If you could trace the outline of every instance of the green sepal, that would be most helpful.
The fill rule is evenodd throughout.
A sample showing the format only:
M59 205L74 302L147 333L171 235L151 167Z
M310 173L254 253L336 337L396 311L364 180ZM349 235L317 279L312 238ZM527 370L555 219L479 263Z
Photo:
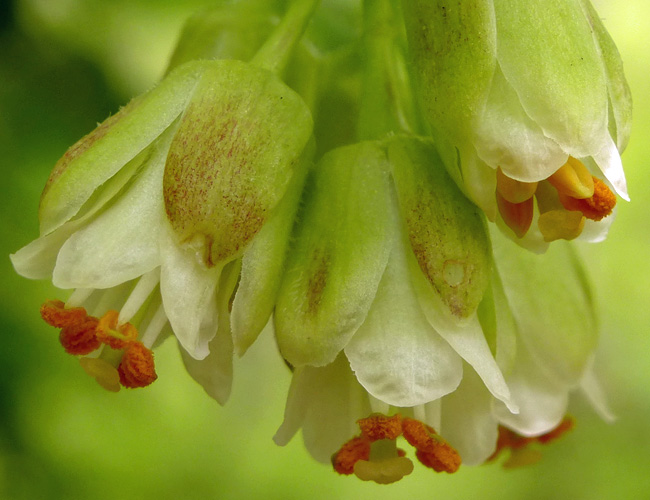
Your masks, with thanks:
M41 235L48 234L75 216L95 191L156 139L181 114L192 94L193 89L204 70L211 64L207 62L193 62L178 68L152 90L134 99L126 106L72 146L57 163L50 175L41 197L39 215Z
M269 218L272 211L282 198L296 170L303 167L302 155L311 137L313 124L310 112L300 97L271 72L239 61L217 60L207 66L183 115L169 151L163 182L163 193L167 215L179 242L202 253L204 262L208 267L237 258Z
M476 310L488 285L491 266L490 246L484 221L478 208L465 197L448 174L432 143L418 138L397 136L386 140L386 146L401 212L410 244L421 271L453 316L459 319L470 317Z
M299 366L308 364L319 366L332 362L354 334L364 320L371 305L388 259L392 238L388 223L390 204L387 161L384 151L377 143L366 142L333 150L322 158L308 184L304 198L306 204L298 225L295 243L289 254L286 270L279 294L275 314L276 333L282 354L292 365Z

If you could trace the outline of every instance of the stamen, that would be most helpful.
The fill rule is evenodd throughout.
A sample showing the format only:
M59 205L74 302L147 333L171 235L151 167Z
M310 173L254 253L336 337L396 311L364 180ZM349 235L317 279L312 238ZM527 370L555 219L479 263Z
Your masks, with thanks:
M369 461L370 451L370 441L366 438L362 436L357 436L345 443L332 457L332 464L335 471L343 475L349 475L353 473L355 463L361 460Z
M98 322L97 318L88 315L83 321L77 324L64 327L61 331L59 337L60 343L69 354L78 355L87 355L99 348L101 344L97 337L96 333Z
M158 268L146 274L141 277L126 301L120 311L118 321L119 324L123 324L131 320L133 317L140 309L160 281L160 274Z
M413 465L412 461L404 457L397 456L392 458L376 461L368 461L360 460L354 464L354 474L360 479L366 481L373 481L379 484L390 484L400 480L405 476L410 474L413 470Z
M40 313L43 320L50 325L58 328L62 328L79 324L85 321L88 316L86 311L83 307L66 308L64 303L59 300L48 300L40 307Z
M434 429L416 420L405 417L402 421L403 435L408 442L417 449L416 455L420 462L438 472L445 472L452 473L457 471L461 464L461 459L457 451L440 436L436 433Z
M599 221L611 214L616 204L616 196L602 180L593 177L594 187L594 191L591 197L584 199L577 199L574 197L566 196L560 193L560 201L567 210L572 211L579 211L586 217L595 221Z
M579 236L583 231L585 222L585 218L580 211L555 210L551 210L540 215L538 221L538 226L546 242L551 242L560 239L571 240Z
M501 197L510 203L515 204L522 203L532 198L537 188L538 182L522 182L509 177L503 173L500 167L497 170L496 180L497 178L496 188Z
M152 383L157 379L157 375L155 371L153 353L152 351L148 349L140 342L135 341L129 344L126 348L118 369L120 383L125 387L130 388L146 387Z
M118 372L115 367L106 361L100 358L92 358L84 357L80 359L80 363L85 372L92 377L105 389L112 392L118 392L120 389L120 378Z
M379 414L377 414L357 421L363 436L367 438L370 442L386 439L390 440L394 440L402 434L401 416L397 414L391 417Z
M573 157L569 157L568 161L552 175L547 179L557 190L559 194L579 199L583 199L592 197L594 193L594 181L588 170L580 161Z
M166 325L168 321L163 304L161 303L150 321L141 337L141 342L150 350L158 338L162 330Z
M118 350L125 349L130 342L137 340L138 334L137 330L132 324L128 323L122 325L118 325L118 312L114 310L110 310L100 319L97 328L97 338L103 343L114 349Z
M521 203L514 204L508 201L497 192L496 195L498 208L503 220L506 224L515 234L519 238L523 238L529 229L533 219L534 209L533 197Z
M91 288L78 288L80 289L75 289L71 295L66 302L66 307L70 308L73 307L78 307L82 305L92 294L96 290Z

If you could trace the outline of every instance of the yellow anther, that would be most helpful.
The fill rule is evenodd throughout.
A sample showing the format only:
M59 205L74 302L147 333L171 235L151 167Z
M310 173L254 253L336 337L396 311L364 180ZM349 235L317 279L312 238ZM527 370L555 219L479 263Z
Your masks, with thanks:
M594 193L594 182L591 174L585 166L578 160L570 156L568 161L553 174L547 180L557 189L558 193L578 199L583 199L592 197Z
M571 240L579 236L583 230L585 222L585 218L582 213L578 211L556 210L551 210L540 215L538 221L539 228L546 242L550 242L561 239L567 240Z
M112 392L118 392L120 389L120 379L117 369L112 365L106 361L100 358L92 358L82 357L80 359L80 363L85 372L92 377L105 389Z
M518 204L524 202L533 196L537 188L538 182L524 182L513 179L504 174L500 167L497 170L497 192L507 201L514 204Z

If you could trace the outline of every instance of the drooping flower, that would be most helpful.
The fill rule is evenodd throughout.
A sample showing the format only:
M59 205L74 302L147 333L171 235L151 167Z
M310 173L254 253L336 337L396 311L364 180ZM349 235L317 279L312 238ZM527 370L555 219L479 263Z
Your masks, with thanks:
M630 133L631 100L618 52L588 0L570 1L477 0L459 3L416 1L403 2L410 47L422 103L431 128L451 173L469 196L514 239L535 250L545 250L548 242L558 239L572 239L582 234L587 240L598 241L605 237L616 200L611 187L624 199L628 199L620 154L625 149Z
M45 304L41 313L48 323L61 329L61 341L70 353L84 356L82 366L104 386L119 390L116 380L126 387L142 386L156 379L151 348L170 330L179 341L188 370L221 403L230 392L233 339L242 353L266 324L271 313L288 239L312 151L312 116L301 98L275 75L292 46L291 38L298 39L314 3L305 1L287 14L288 18L267 41L252 64L234 60L192 61L172 71L157 87L134 100L69 149L54 168L40 199L41 236L11 257L19 274L36 279L50 278L56 287L75 290L65 304L55 300ZM293 34L278 48L277 41L289 28Z

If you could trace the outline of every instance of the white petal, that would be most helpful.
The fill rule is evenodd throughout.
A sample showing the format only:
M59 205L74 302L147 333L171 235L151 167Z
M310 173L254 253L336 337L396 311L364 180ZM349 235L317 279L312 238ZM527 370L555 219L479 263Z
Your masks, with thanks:
M151 157L131 187L117 198L115 202L88 225L71 236L59 253L53 276L53 283L60 288L108 288L140 276L160 265L159 248L159 232L164 214L162 194L162 177L166 148L162 147L153 149Z
M277 445L285 446L302 426L303 436L306 448L315 459L328 464L332 455L346 442L359 433L356 421L369 415L371 411L367 395L355 379L344 355L339 355L334 362L323 367L302 367L295 370L290 388L283 422L273 438Z
M585 372L580 384L580 387L587 398L595 410L602 419L608 423L612 423L616 420L616 416L610 407L605 394L596 375L592 364Z
M163 227L161 231L161 293L167 316L177 338L185 350L196 359L204 359L209 353L208 344L216 334L217 324L217 308L215 292L221 271L218 267L206 268L193 251L184 249L176 244L171 233L171 228Z
M375 299L366 319L345 349L352 368L362 386L373 396L391 405L398 406L416 406L436 399L456 389L462 377L462 365L459 357L429 324L421 311L411 283L403 242L396 241L385 272L379 285Z
M464 465L479 465L492 455L496 446L498 431L497 421L491 412L493 398L487 390L481 380L471 367L465 366L463 380L456 391L442 399L442 420L438 432L459 452Z
M479 157L494 169L500 167L507 176L525 182L539 181L550 176L567 161L568 156L556 142L546 136L539 125L530 118L522 106L519 97L498 68L495 74L485 111L477 122L475 144Z
M615 143L608 134L607 138L600 152L599 152L592 157L607 179L613 186L618 194L627 201L631 201L628 194L625 175L620 155Z
M567 386L551 380L542 371L526 349L522 346L518 353L516 363L514 368L507 378L508 385L511 391L512 397L519 407L519 414L513 414L501 402L495 402L494 412L500 423L525 436L537 436L548 432L555 428L563 419L567 411L569 390Z

